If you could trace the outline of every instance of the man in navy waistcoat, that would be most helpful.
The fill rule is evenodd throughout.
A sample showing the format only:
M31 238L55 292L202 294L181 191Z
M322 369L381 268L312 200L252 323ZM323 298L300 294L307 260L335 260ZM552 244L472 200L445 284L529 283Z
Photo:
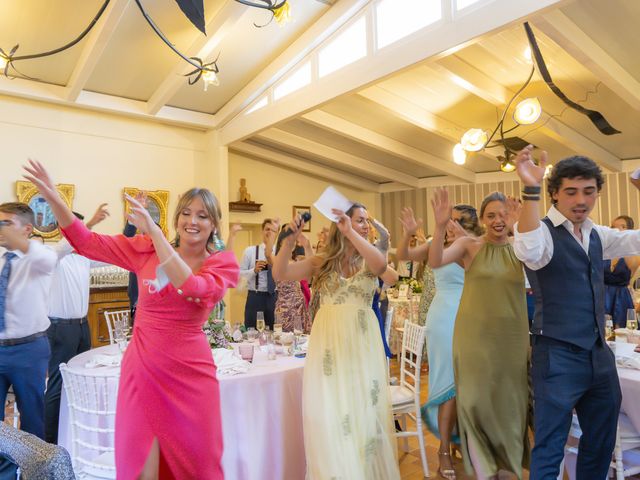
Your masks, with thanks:
M614 448L621 394L614 356L604 339L604 295L603 260L640 254L640 231L619 231L593 223L589 217L604 182L601 170L593 160L580 156L566 158L555 165L548 179L547 190L553 204L544 219L539 220L540 199L547 155L544 151L537 166L532 157L533 146L529 146L518 154L515 161L518 174L524 186L522 194L523 206L515 232L514 248L517 256L525 265L536 299L536 304L532 327L532 373L534 397L535 446L532 452L530 480L557 479L574 410L577 414L582 432L575 474L578 480L606 478Z

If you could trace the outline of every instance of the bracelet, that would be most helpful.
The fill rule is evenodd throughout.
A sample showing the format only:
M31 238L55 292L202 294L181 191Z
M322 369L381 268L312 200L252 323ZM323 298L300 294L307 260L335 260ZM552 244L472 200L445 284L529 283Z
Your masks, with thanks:
M527 194L539 195L541 192L541 186L527 186L525 185L523 189L522 193Z
M163 267L169 263L172 260L180 256L178 254L175 250L173 250L170 256L162 262L158 264L159 267Z
M527 201L540 201L540 196L538 195L522 195L522 200Z

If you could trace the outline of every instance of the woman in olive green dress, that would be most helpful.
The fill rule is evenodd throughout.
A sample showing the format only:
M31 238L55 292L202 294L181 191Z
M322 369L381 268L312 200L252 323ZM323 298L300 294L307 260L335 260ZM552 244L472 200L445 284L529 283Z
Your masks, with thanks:
M511 471L522 479L522 467L528 467L529 453L527 430L528 387L527 382L528 328L523 271L522 265L513 252L508 236L517 218L519 203L496 192L485 198L480 209L480 219L487 233L480 237L464 237L457 240L447 249L443 250L445 228L452 214L446 190L438 190L432 201L437 226L430 248L429 265L433 268L461 260L465 268L464 286L454 330L453 351L454 370L457 392L458 424L466 470L471 474L471 466L479 479L497 479L499 470Z

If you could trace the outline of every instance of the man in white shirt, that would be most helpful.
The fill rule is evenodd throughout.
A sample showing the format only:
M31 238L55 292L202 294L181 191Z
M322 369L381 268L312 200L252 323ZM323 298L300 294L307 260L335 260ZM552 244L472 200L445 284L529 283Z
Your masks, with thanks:
M74 252L72 247L66 239L62 239L52 247L58 258L50 293L48 314L51 322L47 335L52 350L48 368L48 379L45 397L45 440L50 443L57 444L59 414L62 379L59 369L60 363L66 363L75 356L91 348L91 337L87 318L90 289L90 270L96 263ZM106 204L101 204L86 225L90 230L109 215ZM84 219L83 215L73 212L80 220Z
M547 189L553 203L544 220L539 220L539 204L546 160L544 151L538 166L533 162L531 145L519 153L516 159L517 172L524 186L522 211L515 227L514 249L517 257L525 264L528 277L537 300L532 327L532 376L534 395L535 444L530 469L532 480L548 480L557 478L575 408L582 431L576 468L576 479L606 478L614 448L621 395L614 356L604 339L604 260L640 254L640 231L620 231L594 224L588 217L595 204L604 181L600 168L589 158L578 156L567 158L557 163L549 177Z
M21 417L21 429L44 439L44 391L50 348L46 335L50 322L48 318L48 300L51 282L57 259L56 253L36 240L28 240L33 230L34 214L30 207L23 203L5 203L0 206L0 405L4 406L8 389L12 384ZM0 420L4 419L4 408L1 409Z
M274 244L279 226L277 220L266 218L262 224L262 238L263 242L259 245L250 246L245 249L240 266L240 275L247 280L248 292L245 307L245 319L244 323L247 328L256 326L256 318L257 312L263 312L266 325L273 329L274 319L274 313L277 294L270 267L272 260L273 251L265 252L265 243Z

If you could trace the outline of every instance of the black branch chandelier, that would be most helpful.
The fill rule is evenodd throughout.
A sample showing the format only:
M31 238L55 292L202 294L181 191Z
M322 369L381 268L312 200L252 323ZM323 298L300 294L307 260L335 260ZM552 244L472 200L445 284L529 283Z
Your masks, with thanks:
M39 80L20 72L16 66L17 62L47 57L64 51L74 46L84 39L97 23L109 5L110 0L105 0L98 11L88 25L76 38L57 48L43 52L25 55L17 55L19 44L17 44L7 51L0 47L0 68L5 76L11 79L20 78L32 80ZM147 12L144 7L141 0L134 0L144 18L158 37L176 54L183 60L192 66L193 70L184 75L187 79L189 85L195 85L201 78L206 92L208 85L219 86L218 72L219 73L218 61L220 54L212 62L207 62L198 57L185 55L166 37ZM289 0L234 0L244 5L269 11L271 15L270 21L263 25L253 24L257 27L263 27L274 21L281 25L289 22L291 18ZM204 0L175 0L182 11L192 24L201 32L206 35L205 27Z

